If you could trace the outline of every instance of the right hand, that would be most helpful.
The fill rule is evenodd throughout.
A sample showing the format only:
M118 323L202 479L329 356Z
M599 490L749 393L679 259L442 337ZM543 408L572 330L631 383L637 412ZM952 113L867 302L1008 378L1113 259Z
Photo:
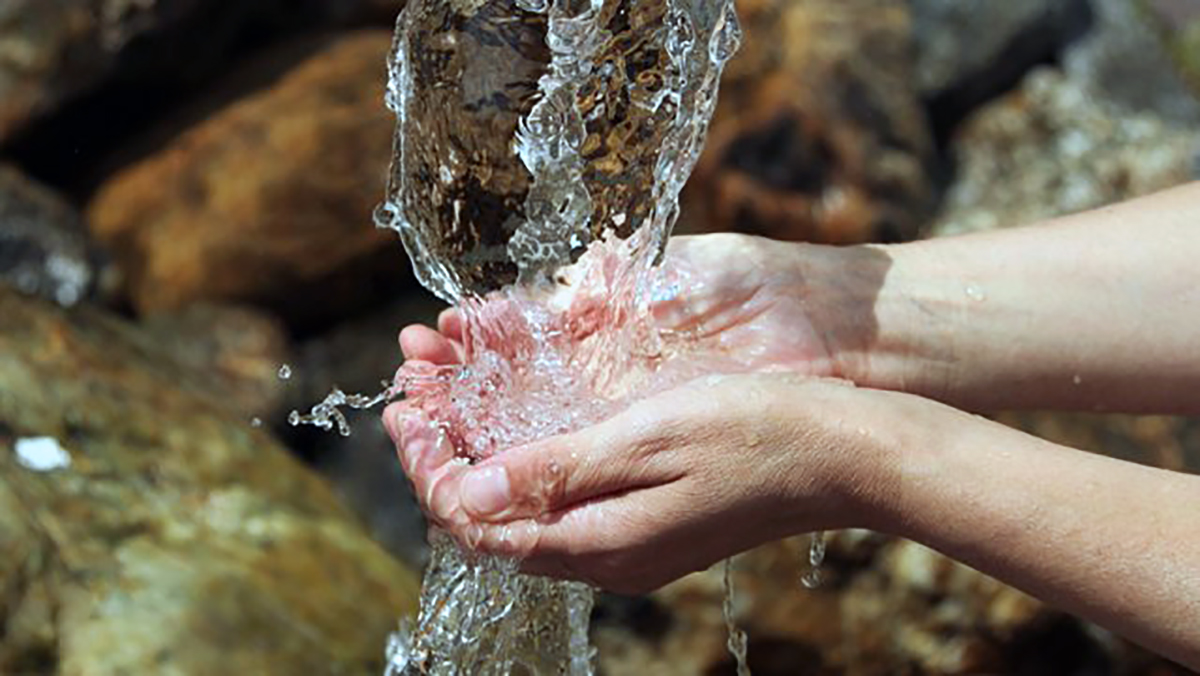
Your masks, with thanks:
M870 278L882 256L865 249L843 249L787 243L740 234L714 234L671 238L663 265L665 284L657 290L651 307L660 330L686 336L687 360L700 367L735 360L739 370L781 370L810 376L848 379L869 387L855 376L871 334ZM407 358L443 364L461 360L463 352L463 328L460 316L452 308L441 315L437 333L420 326L410 326L402 333L401 342Z

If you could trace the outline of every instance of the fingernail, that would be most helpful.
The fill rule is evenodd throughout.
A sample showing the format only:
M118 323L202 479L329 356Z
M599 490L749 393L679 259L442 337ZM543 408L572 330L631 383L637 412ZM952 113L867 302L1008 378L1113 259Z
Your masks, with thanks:
M490 467L471 471L463 478L460 497L464 508L471 513L481 516L494 516L504 511L511 503L510 486L506 470L502 467Z

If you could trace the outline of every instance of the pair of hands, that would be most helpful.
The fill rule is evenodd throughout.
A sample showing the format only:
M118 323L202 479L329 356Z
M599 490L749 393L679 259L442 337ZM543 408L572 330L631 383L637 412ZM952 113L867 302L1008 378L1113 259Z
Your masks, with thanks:
M698 365L734 353L753 370L749 374L706 377L653 397L592 428L509 450L471 467L460 461L422 412L401 401L385 410L384 421L399 449L402 463L431 519L470 546L487 552L524 557L528 572L585 581L612 591L641 594L763 542L815 530L871 525L872 502L887 490L887 449L901 430L922 414L922 399L854 387L856 351L846 348L864 339L837 302L843 291L832 280L841 261L826 260L826 250L737 235L712 235L673 239L665 262L684 283L685 292L654 307L661 328L689 333ZM450 310L440 318L438 330L410 325L399 336L406 360L434 366L452 365L462 358L462 327L458 315Z

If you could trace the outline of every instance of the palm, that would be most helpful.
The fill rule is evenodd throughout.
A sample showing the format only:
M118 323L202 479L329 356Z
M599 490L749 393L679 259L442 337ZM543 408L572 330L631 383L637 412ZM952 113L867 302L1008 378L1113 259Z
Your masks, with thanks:
M765 239L736 235L711 235L672 238L665 261L662 282L652 305L657 324L665 336L676 338L675 367L688 371L781 369L821 377L838 375L833 352L827 345L828 328L813 319L822 299L814 298L792 248ZM462 355L462 323L456 312L450 311L442 315L437 333L419 326L408 327L400 338L407 359L420 363L447 364L459 361Z
M656 303L655 312L663 329L681 334L689 346L688 361L730 360L747 369L783 369L816 376L834 376L836 369L821 328L814 325L811 310L815 303L790 249L768 240L742 236L679 237L671 241L665 263L667 282L674 287L667 300Z

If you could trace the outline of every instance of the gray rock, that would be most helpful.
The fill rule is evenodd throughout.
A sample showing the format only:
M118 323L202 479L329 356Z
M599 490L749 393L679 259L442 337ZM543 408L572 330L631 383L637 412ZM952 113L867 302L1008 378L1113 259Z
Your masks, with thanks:
M1200 134L1195 127L1175 125L1150 112L1132 112L1096 95L1089 85L1049 67L1033 71L1018 90L982 109L966 122L951 146L958 168L958 176L947 192L941 213L931 228L933 235L947 235L1019 225L1101 206L1171 187L1195 179L1196 158L1200 148Z
M87 306L70 311L0 288L0 567L0 674L281 674L314 673L376 675L381 673L385 640L398 616L416 609L416 576L373 543L324 483L262 430L252 428L241 412L194 367L182 363L152 335Z
M1053 56L1077 33L1085 27L1089 13L1087 0L1006 0L1002 2L974 2L959 0L911 0L916 49L916 79L921 93L930 99L969 89L975 98L984 98L1004 88L1035 64Z
M0 165L0 278L25 293L39 295L65 306L73 305L89 296L96 286L99 256L89 243L86 230L77 211L51 190L30 180L13 167Z
M1095 94L1130 112L1151 112L1170 122L1181 124L1200 125L1200 104L1180 74L1161 36L1147 21L1135 0L1091 0L1094 8L1094 25L1086 36L1072 45L1063 55L1063 66L1069 76L1087 84Z

